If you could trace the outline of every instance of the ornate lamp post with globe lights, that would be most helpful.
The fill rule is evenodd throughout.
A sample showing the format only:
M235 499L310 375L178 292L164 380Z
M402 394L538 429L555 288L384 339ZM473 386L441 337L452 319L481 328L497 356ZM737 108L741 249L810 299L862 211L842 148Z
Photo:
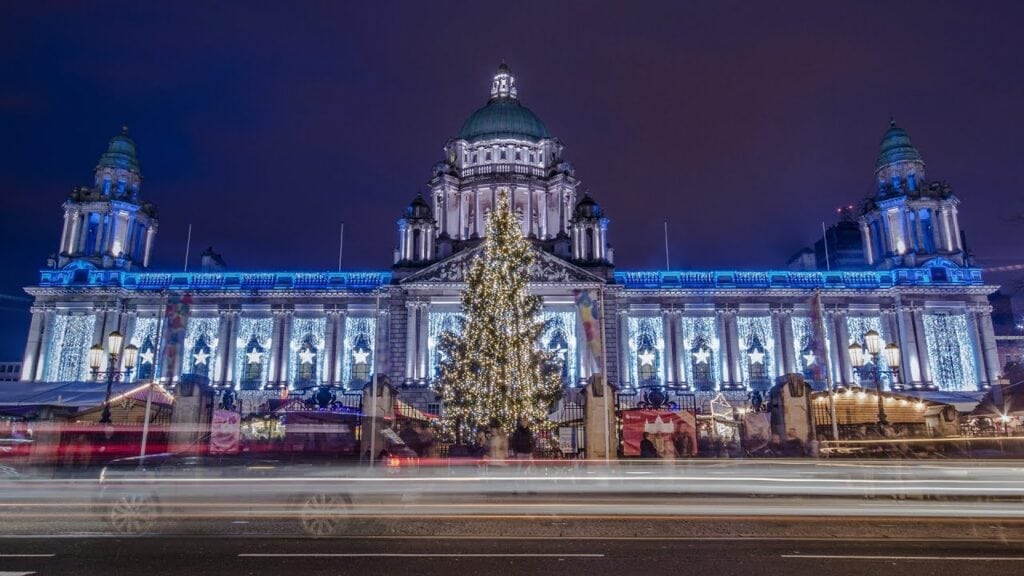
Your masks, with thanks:
M100 343L92 346L89 351L88 359L94 380L99 381L100 375L104 374L106 378L106 391L103 412L99 422L105 424L111 424L110 403L113 381L123 379L129 379L138 355L138 349L135 345L131 344L121 349L123 342L123 335L115 330L108 335L106 351ZM123 352L125 370L116 370L118 359ZM106 353L108 370L101 373L100 368L104 358Z
M880 334L874 330L869 330L865 335L865 346L855 342L848 347L851 364L861 377L869 377L873 380L878 398L878 421L880 429L888 424L881 387L881 377L883 373L892 375L895 380L899 380L900 347L894 343L885 344ZM881 353L883 354L888 368L884 370L879 361Z

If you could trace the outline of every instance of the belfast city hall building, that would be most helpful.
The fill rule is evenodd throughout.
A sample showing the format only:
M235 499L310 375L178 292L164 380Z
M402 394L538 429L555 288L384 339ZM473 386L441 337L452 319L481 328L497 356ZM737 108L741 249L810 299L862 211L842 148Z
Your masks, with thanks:
M149 259L159 229L155 209L146 199L135 144L125 132L114 137L96 167L93 185L75 189L63 205L63 228L55 261L27 291L35 299L20 378L27 382L90 381L89 350L115 328L140 350L132 378L174 384L187 378L202 378L215 387L234 390L243 403L326 387L351 391L362 389L376 374L387 379L406 403L435 414L442 409L435 393L441 333L458 327L461 293L469 263L480 253L486 218L500 197L507 197L536 253L530 272L532 290L544 298L545 328L539 345L557 351L566 389L576 389L598 370L622 390L663 387L691 392L699 399L721 394L733 399L770 386L782 374L803 373L819 387L826 383L816 365L827 366L832 383L855 386L860 379L846 349L872 329L899 348L899 368L884 375L885 386L926 395L984 390L1001 376L988 297L995 290L967 260L958 222L959 200L947 184L928 178L924 161L904 130L892 123L883 136L875 167L875 192L848 221L855 256L827 269L727 270L630 270L616 268L608 218L595 198L580 193L578 178L559 141L520 99L513 74L503 64L493 78L487 102L467 118L432 171L428 193L413 199L399 219L393 262L377 271L230 271L209 254L201 271L170 272ZM603 299L604 357L596 363L579 322L574 292L594 289ZM168 303L188 298L180 352L170 365L163 352ZM820 307L827 346L812 346L814 318Z

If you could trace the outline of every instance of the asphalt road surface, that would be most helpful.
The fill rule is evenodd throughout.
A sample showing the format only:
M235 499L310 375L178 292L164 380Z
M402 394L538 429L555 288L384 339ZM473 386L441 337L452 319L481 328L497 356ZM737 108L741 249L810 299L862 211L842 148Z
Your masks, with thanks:
M188 537L184 536L98 537L8 537L0 539L0 574L123 575L246 575L287 574L292 575L381 574L544 574L575 575L673 574L742 575L760 574L813 575L878 574L885 569L901 576L948 574L968 575L1019 574L1024 570L1024 540L997 540L959 537L902 539L898 536L869 538L836 538L753 536L742 537L630 536L637 526L618 524L621 535L548 537L481 535L408 537L383 535L318 539L263 536Z

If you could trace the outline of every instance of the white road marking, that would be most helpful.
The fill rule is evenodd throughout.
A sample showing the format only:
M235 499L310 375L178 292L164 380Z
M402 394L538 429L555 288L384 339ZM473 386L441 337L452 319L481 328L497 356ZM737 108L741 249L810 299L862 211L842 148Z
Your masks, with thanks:
M0 554L0 558L48 558L56 556L56 554Z
M241 553L238 557L269 558L603 558L605 554L569 553L564 554L544 553L426 553L422 554L408 553Z
M0 571L0 576L29 576L37 573L33 571L27 572Z
M961 556L882 556L860 555L837 555L785 554L781 558L798 559L819 559L852 560L886 561L899 560L941 561L945 560L962 561L1024 561L1024 556L1010 557Z

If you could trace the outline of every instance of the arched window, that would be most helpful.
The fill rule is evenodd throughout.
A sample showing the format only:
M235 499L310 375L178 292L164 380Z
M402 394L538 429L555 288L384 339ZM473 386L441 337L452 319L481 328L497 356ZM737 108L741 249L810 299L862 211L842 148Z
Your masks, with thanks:
M713 356L713 352L704 338L698 338L694 345L690 351L692 359L692 377L695 387L700 390L709 390L714 388L714 381L712 368L714 360Z
M155 346L150 336L147 336L140 347L138 357L138 363L137 380L149 380L153 378L155 363Z
M767 366L765 350L758 337L754 336L746 351L750 384L758 388L764 388L770 384L767 373Z
M659 362L658 351L653 342L649 334L641 334L638 342L636 362L637 362L637 373L640 386L660 384L657 368Z
M260 344L255 334L250 339L245 348L245 361L241 381L241 388L244 390L252 390L262 388L263 368L266 357L264 348Z
M371 360L371 351L369 339L365 335L361 334L354 342L349 356L351 380L348 385L353 386L364 385L370 381L371 371L370 358Z
M211 354L211 347L207 344L204 336L200 336L195 343L191 352L191 374L208 377L209 373Z
M420 242L421 232L418 228L414 228L412 235L412 243L413 243L411 251L413 261L417 261L421 259L420 248Z
M593 229L588 227L585 234L585 244L581 255L584 260L592 260L594 257L593 251L594 247L593 245L594 241L594 233Z
M567 339L561 330L556 330L547 343L547 349L555 353L555 360L559 366L559 372L563 384L569 384L569 363L573 360L568 357L569 347Z
M296 384L312 385L316 384L317 376L316 371L318 350L312 343L312 336L307 336L303 341L302 345L296 353L297 374L296 379Z
M816 380L818 369L818 361L812 342L809 338L807 343L800 351L800 355L799 362L801 367L801 371L805 379L810 382Z

